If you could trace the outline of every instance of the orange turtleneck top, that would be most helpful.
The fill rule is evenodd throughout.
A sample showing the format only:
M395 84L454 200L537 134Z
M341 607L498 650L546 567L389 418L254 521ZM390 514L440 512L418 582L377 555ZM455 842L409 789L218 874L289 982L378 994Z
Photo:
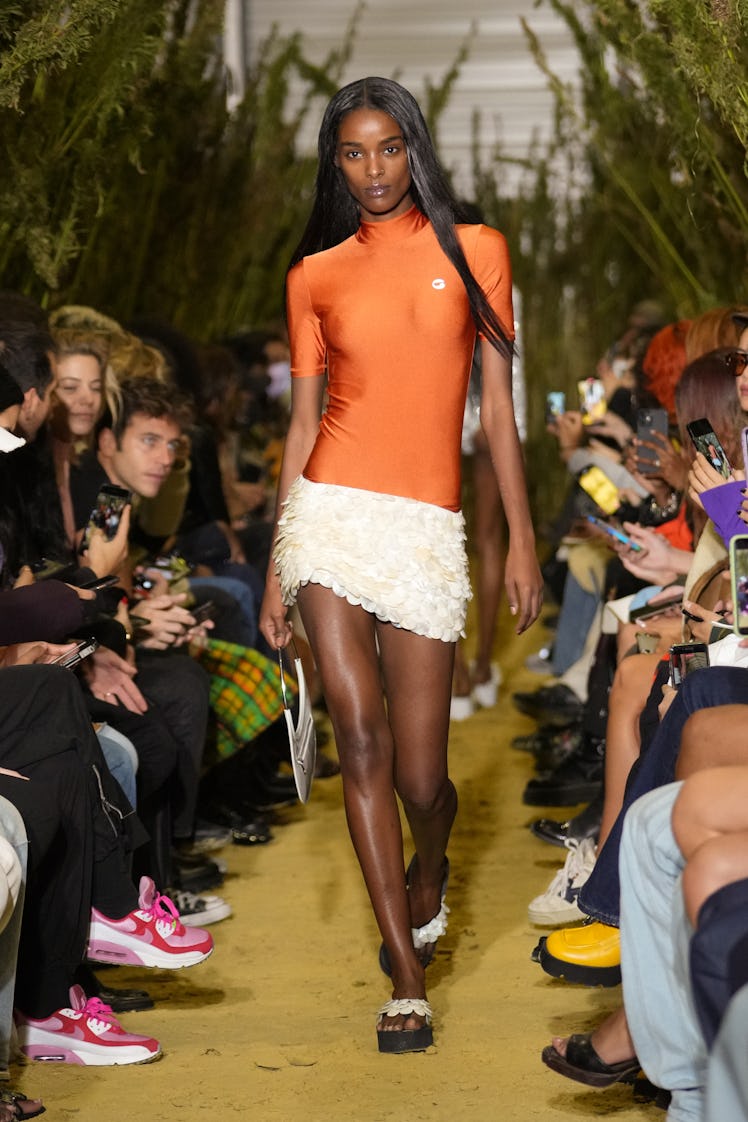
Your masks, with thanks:
M428 220L415 206L402 216L376 223L362 222L356 234L331 249L306 257L292 268L286 281L292 376L297 377L328 375L328 403L313 450L302 474L309 480L413 498L454 511L460 510L460 452L462 421L476 332L463 282L442 249ZM455 227L468 264L509 337L513 337L510 262L505 240L499 232L479 224Z

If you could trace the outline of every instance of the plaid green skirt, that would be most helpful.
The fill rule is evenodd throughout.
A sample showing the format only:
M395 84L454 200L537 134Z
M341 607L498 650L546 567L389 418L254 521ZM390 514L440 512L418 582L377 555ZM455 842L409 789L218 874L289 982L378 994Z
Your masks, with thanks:
M254 649L223 641L208 639L204 644L192 646L191 653L210 674L210 701L216 720L215 760L206 759L206 764L228 758L257 736L281 715L283 708L278 664ZM286 674L286 687L294 694L296 690L296 682Z

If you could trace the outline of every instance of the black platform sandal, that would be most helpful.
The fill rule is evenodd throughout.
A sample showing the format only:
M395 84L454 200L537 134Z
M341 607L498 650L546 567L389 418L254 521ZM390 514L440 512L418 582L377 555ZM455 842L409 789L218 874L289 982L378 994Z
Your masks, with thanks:
M575 1034L569 1037L565 1057L552 1045L545 1046L541 1058L548 1067L562 1075L591 1087L602 1088L608 1087L616 1083L633 1084L642 1068L636 1057L614 1064L606 1064L598 1055L591 1042L591 1034Z
M429 954L421 959L423 966L427 967L433 960L435 953L437 940L446 933L448 922L447 917L450 910L446 905L445 900L450 872L449 860L445 856L444 863L444 873L440 893L440 910L428 923L420 927L411 929L414 948L418 951L431 944L433 948ZM385 975L391 978L391 965L389 953L383 942L379 950L379 961L380 967ZM415 860L413 856L406 872L406 886L409 886L410 873Z
M378 1012L377 1033L379 1052L394 1054L423 1051L433 1044L433 1034L431 1026L432 1008L426 999L391 999ZM387 1030L381 1028L384 1017L406 1016L410 1014L425 1018L425 1024L419 1029Z

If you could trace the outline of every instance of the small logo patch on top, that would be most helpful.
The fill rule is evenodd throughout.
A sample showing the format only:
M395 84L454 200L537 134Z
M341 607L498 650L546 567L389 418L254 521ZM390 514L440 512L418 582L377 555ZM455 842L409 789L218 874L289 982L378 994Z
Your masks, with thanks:
M443 278L437 277L432 282L432 288L436 290L441 290L446 287L446 283Z

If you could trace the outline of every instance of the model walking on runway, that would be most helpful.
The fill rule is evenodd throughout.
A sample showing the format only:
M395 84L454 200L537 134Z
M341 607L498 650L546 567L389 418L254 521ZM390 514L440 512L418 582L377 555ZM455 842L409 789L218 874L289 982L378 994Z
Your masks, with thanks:
M465 397L476 336L481 341L483 377L481 420L493 458L510 535L505 584L519 633L527 628L540 611L542 592L511 395L512 318L510 265L504 237L487 226L460 224L459 213L415 99L393 80L366 77L339 90L326 109L319 136L319 165L312 213L286 279L293 382L292 410L279 486L276 538L259 622L271 646L284 647L291 638L287 607L297 601L318 669L341 763L347 821L383 941L379 962L392 979L392 998L378 1014L378 1046L383 1053L422 1050L432 1042L431 1009L426 999L425 970L446 927L447 845L458 802L446 765L454 644L464 628L469 585L460 502L460 440ZM397 798L401 800L416 850L406 872Z

